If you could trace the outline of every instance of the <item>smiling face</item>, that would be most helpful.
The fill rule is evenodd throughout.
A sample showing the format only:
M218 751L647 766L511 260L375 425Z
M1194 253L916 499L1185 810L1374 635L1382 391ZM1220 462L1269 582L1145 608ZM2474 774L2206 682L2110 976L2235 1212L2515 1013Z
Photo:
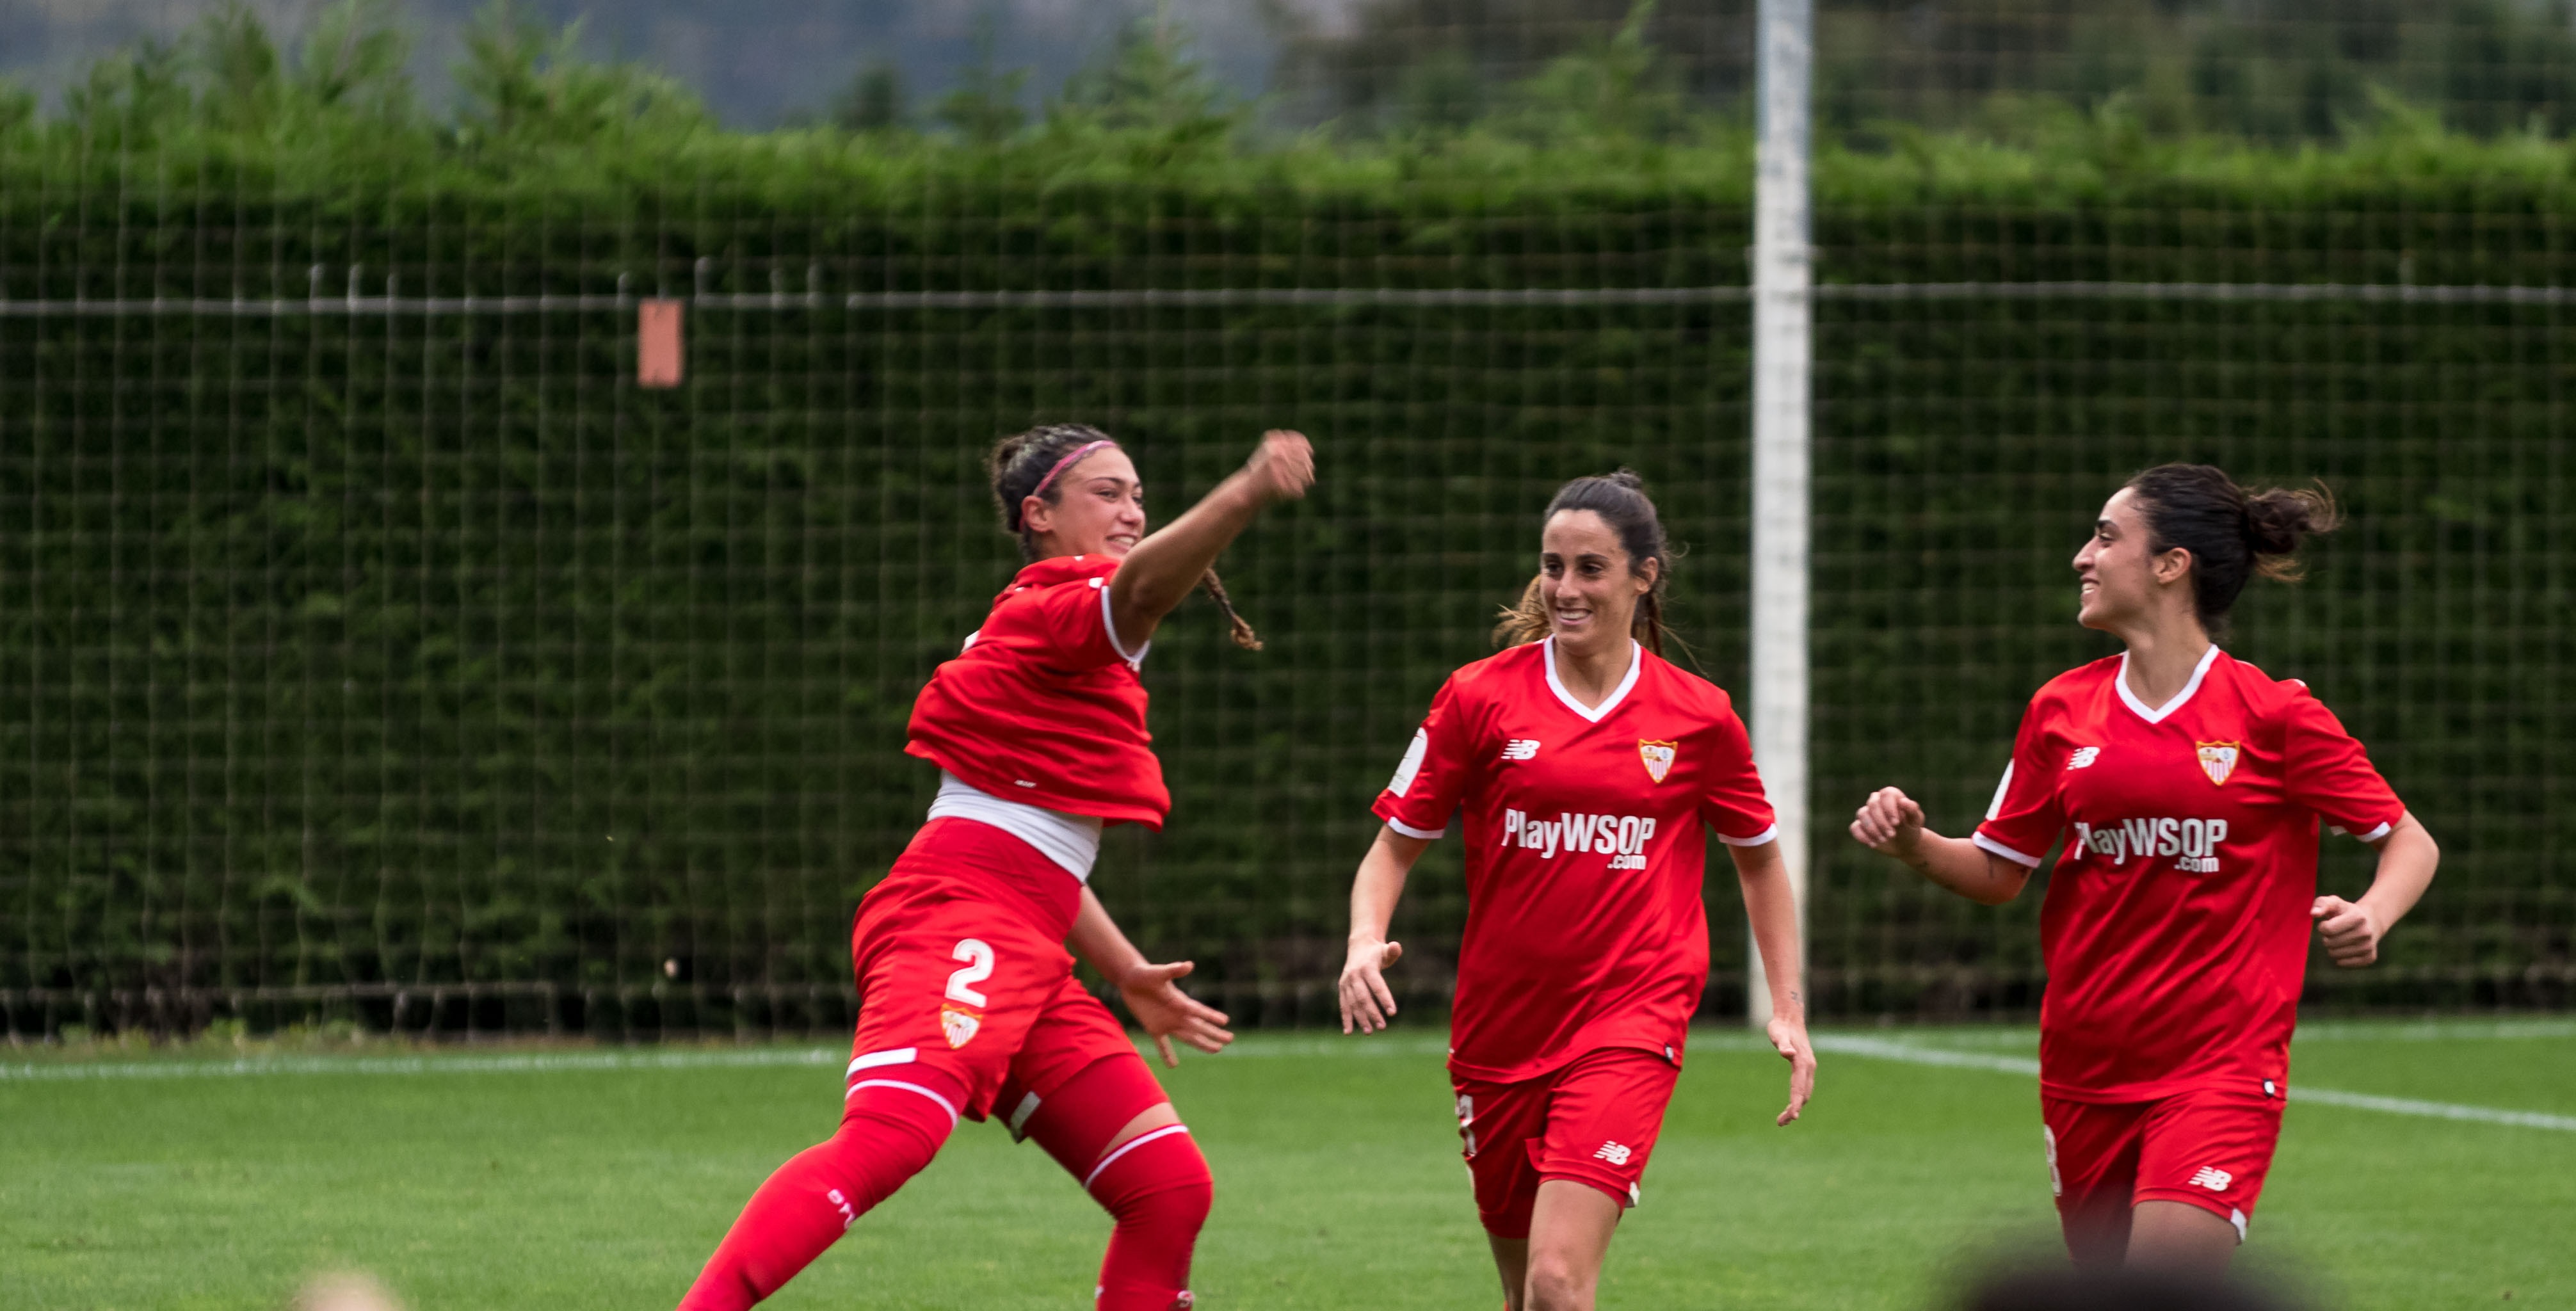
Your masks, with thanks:
M1047 489L1056 496L1052 505L1036 494L1023 499L1021 520L1038 545L1039 558L1096 553L1120 560L1141 540L1147 526L1141 482L1127 454L1113 446L1092 453L1057 475Z
M1551 634L1564 643L1590 650L1629 637L1639 599L1652 589L1659 563L1648 559L1642 572L1632 570L1629 556L1603 515L1590 510L1566 510L1552 516L1543 529L1539 591L1549 619Z
M2079 623L2088 628L2115 632L2148 620L2177 588L2184 589L2181 599L2187 606L2191 553L2178 547L2152 554L2150 534L2132 489L2124 488L2110 497L2099 513L2094 533L2071 562L2079 577Z

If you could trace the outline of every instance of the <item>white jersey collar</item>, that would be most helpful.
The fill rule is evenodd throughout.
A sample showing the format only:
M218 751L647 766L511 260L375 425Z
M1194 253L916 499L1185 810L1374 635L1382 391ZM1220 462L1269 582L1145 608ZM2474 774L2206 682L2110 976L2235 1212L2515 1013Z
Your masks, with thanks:
M1559 678L1552 636L1542 640L1546 680L1551 691L1570 710L1590 722L1597 723L1610 714L1627 696L1638 680L1642 666L1642 648L1632 639L1631 665L1620 683L1597 707L1587 707L1571 694Z
M2129 661L2128 653L2124 651L2115 678L2115 684L2120 698L2130 709L2149 724L2159 723L2190 701L2202 684L2206 675L2220 654L2220 649L2213 643L2199 661L2185 687L2172 699L2160 707L2151 709L2135 694L2126 678Z

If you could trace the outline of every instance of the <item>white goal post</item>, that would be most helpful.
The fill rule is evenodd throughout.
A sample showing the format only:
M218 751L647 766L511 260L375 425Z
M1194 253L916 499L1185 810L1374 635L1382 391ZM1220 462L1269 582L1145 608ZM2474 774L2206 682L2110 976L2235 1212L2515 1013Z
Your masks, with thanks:
M1751 745L1778 817L1780 849L1798 905L1800 956L1805 959L1808 856L1812 277L1810 235L1811 88L1813 53L1813 0L1760 0L1758 20L1759 128L1752 265L1753 303L1751 638ZM1772 1002L1757 948L1748 943L1747 1017L1757 1029L1769 1018Z

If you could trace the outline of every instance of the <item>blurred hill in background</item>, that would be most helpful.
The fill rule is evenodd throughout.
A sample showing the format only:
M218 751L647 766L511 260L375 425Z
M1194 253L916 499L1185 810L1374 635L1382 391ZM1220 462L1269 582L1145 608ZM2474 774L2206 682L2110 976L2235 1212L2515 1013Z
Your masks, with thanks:
M1674 131L1685 116L1742 116L1749 101L1753 0L941 0L617 0L520 0L513 21L554 33L578 23L569 49L584 59L651 69L700 100L715 120L738 130L842 120L855 126L940 125L946 96L1003 97L1030 117L1115 61L1122 43L1142 29L1188 56L1223 100L1255 106L1248 120L1266 132L1434 133L1529 112L1607 114L1635 131ZM2568 0L1819 0L1819 115L1829 128L1858 145L1914 127L2016 135L2070 114L2116 120L2157 135L2216 135L2275 142L2331 138L2401 102L2466 133L2567 132L2576 113L2576 13ZM0 0L0 73L51 111L104 55L180 51L203 24L248 18L281 37L305 32L345 5L317 0ZM460 98L454 71L487 0L373 0L355 7L405 38L404 71L421 104L438 113ZM1618 103L1574 105L1545 85L1550 62L1587 50L1624 68Z

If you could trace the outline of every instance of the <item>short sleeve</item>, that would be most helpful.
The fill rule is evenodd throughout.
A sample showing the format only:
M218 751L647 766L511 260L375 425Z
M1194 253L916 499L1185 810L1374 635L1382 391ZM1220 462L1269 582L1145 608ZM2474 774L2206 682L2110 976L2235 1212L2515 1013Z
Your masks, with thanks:
M2031 869L2039 866L2064 829L2064 813L2058 797L2058 773L2046 758L2046 737L2039 704L2036 698L2026 711L2010 759L1984 820L1972 837L1977 847Z
M1387 786L1371 809L1396 832L1424 840L1444 836L1450 816L1457 810L1466 787L1469 764L1474 760L1473 729L1461 707L1454 682L1445 682Z
M2300 695L2292 704L2283 742L2283 766L2288 799L2318 814L2329 826L2369 842L2385 836L2405 811L2403 804L2369 760L2363 746L2347 732L2337 717L2312 695Z
M1717 756L1707 774L1708 783L1700 804L1701 817L1723 844L1739 847L1760 846L1778 838L1778 825L1750 749L1749 736L1741 719L1730 707L1720 709L1713 738Z
M1026 612L1027 630L1043 649L1051 662L1068 669L1095 669L1119 663L1140 665L1150 647L1150 641L1130 651L1118 645L1110 617L1110 591L1107 576L1094 577L1039 587Z

